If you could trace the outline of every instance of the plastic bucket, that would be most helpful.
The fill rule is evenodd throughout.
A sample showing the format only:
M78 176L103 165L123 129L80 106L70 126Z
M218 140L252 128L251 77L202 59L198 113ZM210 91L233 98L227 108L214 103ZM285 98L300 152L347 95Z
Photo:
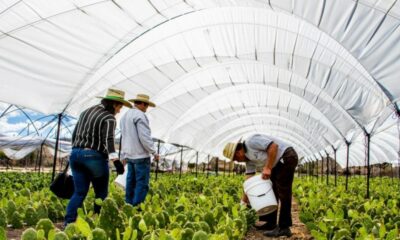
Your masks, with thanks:
M243 185L244 191L248 197L251 206L257 213L260 216L268 214L276 210L277 208L277 201L275 195L273 191L272 184L271 180L263 180L260 175L256 175L246 180Z

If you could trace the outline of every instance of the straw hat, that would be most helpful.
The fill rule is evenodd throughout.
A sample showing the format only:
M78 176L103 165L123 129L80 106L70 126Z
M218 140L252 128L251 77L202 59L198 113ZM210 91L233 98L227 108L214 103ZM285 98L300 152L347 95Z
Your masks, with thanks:
M139 102L143 102L149 104L149 106L153 107L157 106L154 103L149 100L151 98L147 95L143 94L137 94L136 98L135 99L131 99L127 101L133 102L137 101Z
M233 161L233 160L237 146L239 142L233 143L234 142L230 142L226 144L223 150L223 155L230 160Z
M120 90L116 89L109 88L105 97L98 96L97 98L99 98L111 100L116 101L121 103L125 106L131 108L132 108L132 104L125 100L124 99L125 92Z

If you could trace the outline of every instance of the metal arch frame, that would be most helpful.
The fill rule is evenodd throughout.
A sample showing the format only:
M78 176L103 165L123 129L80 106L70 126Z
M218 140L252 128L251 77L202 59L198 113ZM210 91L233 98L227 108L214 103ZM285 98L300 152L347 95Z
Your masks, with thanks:
M215 147L214 149L218 148L222 149L220 146L225 143L231 141L234 139L238 140L239 138L245 134L249 135L253 133L258 133L270 135L270 131L263 130L259 130L265 127L261 126L261 128L257 129L257 131L253 129L249 129L252 130L246 129L251 127L243 128L240 129L240 130L233 132L221 139L220 144ZM290 143L296 143L296 139L294 138L291 139L289 134L288 134L284 136L278 136L277 138L281 139L285 142ZM311 151L306 147L298 147L298 151L299 150L305 155L307 155L311 154ZM296 144L296 146L302 146L301 141L300 144ZM220 156L223 154L221 153L215 153ZM305 153L306 153L309 152L309 154L304 154Z
M157 28L157 27L162 25L170 21L183 15L186 15L195 12L205 10L200 8L194 11L189 11L179 15L170 18L163 22L161 22L148 29L138 36L136 37L138 38L142 36L147 32ZM91 4L80 7L78 9L68 10L63 12L59 12L46 18L35 21L29 22L28 25L32 25L38 22L44 21L49 19L55 16L61 15L67 13L65 12L77 11L86 7L97 4L101 4L103 2L98 2ZM373 80L377 83L376 79L374 79L371 75L362 65L358 60L358 59L352 56L350 52L337 42L335 38L332 37L324 31L317 26L314 26L314 28L323 33L327 34L331 40L337 43L346 50L346 52L356 60L356 62L362 66L364 71L370 75ZM157 10L158 14L155 14L148 19L150 19L154 16L162 15L162 12L174 7L172 6L159 11ZM308 24L313 26L311 22L306 19L300 17L300 21ZM245 6L238 6L226 4L229 7L242 8ZM380 10L368 4L367 6L375 10ZM17 30L24 27L20 27L18 28L12 29L10 33ZM387 96L385 91L383 91L382 87L378 84L379 87L383 93ZM255 8L257 1L255 1L251 8ZM269 2L270 9L276 12L270 3ZM293 13L291 14L286 14L288 15L299 16ZM15 6L13 5L6 10L11 9ZM124 46L117 51L123 50ZM285 8L281 8L286 12L287 12ZM154 7L156 10L157 8L155 5ZM214 9L213 7L209 9ZM216 5L215 9L218 6ZM194 9L190 4L190 6ZM269 9L264 9L267 10Z
M378 93L379 92L384 94L382 95L388 97L386 93L383 90L378 83L360 63L357 58L353 57L354 56L338 42L333 38L320 29L314 26L307 21L302 19L300 22L304 22L310 26L310 27L314 28L319 32L326 34L327 38L342 48L344 51L346 53L354 59L354 62L358 63L360 67L362 67L363 73L361 70L360 75L364 76L363 72L364 72L369 74L368 75L372 81L366 81L371 83L375 89L379 89ZM159 24L148 30L144 32L140 35L136 37L127 44L117 51L118 53L125 49L127 46L143 36L147 33L155 29L158 27L177 19L182 16L186 16L192 13L202 11L208 9L201 9L195 11L189 12L185 14L182 14L164 22ZM122 64L125 60L121 61L117 64L110 63L111 60L115 60L116 53L115 55L114 53L113 58L114 59L110 59L98 69L102 69L106 67L110 69L110 71L104 70L106 71L103 76L109 73L113 69L117 66ZM170 37L185 32L184 30L169 36ZM334 53L334 51L330 49L323 45L323 48ZM91 85L91 82L95 82L95 80L90 79L86 82ZM83 86L81 92L90 87L91 86ZM158 39L155 43L164 40L162 39ZM314 42L319 43L314 39L309 39ZM207 24L200 27L203 28L207 27ZM80 96L78 92L75 98L77 98ZM129 58L133 57L136 53L129 56ZM144 48L139 50L140 52L147 48ZM342 58L344 62L348 62L343 58ZM105 65L114 65L109 67ZM102 76L99 76L98 79L102 78ZM291 14L286 16L291 17ZM263 9L267 11L269 9ZM251 25L254 26L254 23ZM287 29L284 31L288 31ZM339 55L333 54L337 56ZM253 8L256 9L258 8ZM275 13L278 14L280 13ZM263 24L258 24L261 25Z
M266 133L267 135L271 135L271 130L271 129L265 126L261 125L256 130L253 126L249 126L245 128L242 128L235 132L233 132L225 136L220 142L217 146L221 146L225 143L234 139L236 140L245 135L249 135L253 133ZM279 136L276 138L280 138L284 141L288 143L296 143L296 146L304 146L299 148L303 153L307 153L308 151L308 155L312 153L312 152L307 145L302 142L297 140L297 139L292 137L292 135L287 133L288 132L273 130L272 131L276 131L277 133L273 135L275 136ZM312 148L312 145L309 146ZM262 131L259 130L262 129ZM281 129L283 128L278 128Z
M209 101L209 99L214 99L215 101L215 95L219 94L220 95L223 93L229 93L234 91L241 90L237 87L229 87L225 89L211 94L201 100L193 106L186 110L184 114L180 116L170 128L169 132L166 134L167 136L182 122L187 122L189 121L184 121L185 117L187 116L197 108L203 104L205 102ZM317 114L323 118L326 122L330 123L331 127L337 131L341 137L345 138L345 137L329 119L317 108L312 105L307 101L290 92L272 87L259 84L254 84L254 86L261 86L265 88L270 88L264 90L270 90L287 93L288 96L300 99L302 104L306 103L310 108L315 110L316 114ZM294 110L299 111L299 108ZM279 106L272 106L275 107L281 107ZM287 106L288 109L291 106Z
M204 145L200 148L203 152L205 147L209 147L207 145L211 142L222 137L222 136L226 135L227 132L234 132L238 130L239 129L247 129L245 130L252 129L260 129L260 127L265 130L269 130L271 132L275 132L275 131L283 134L284 135L290 136L291 134L296 136L297 137L293 139L300 139L303 141L296 142L291 140L287 143L293 143L301 149L313 148L313 151L316 151L316 147L307 140L309 139L304 138L304 137L297 133L290 132L286 129L284 127L275 125L269 126L268 127L260 124L258 125L245 125L233 127L213 136L212 136L202 145ZM305 144L306 141L309 144ZM288 139L290 138L286 138L284 139ZM305 152L307 151L302 151Z
M275 65L271 65L258 61L245 60L245 63L250 63L255 66L257 65L253 63L261 64L260 65L278 69L279 70L290 72L292 77L294 74L298 79L306 82L306 85L310 85L316 88L320 92L317 94L313 93L304 88L304 92L307 92L317 97L323 92L325 93L325 97L329 98L330 102L325 103L330 105L334 108L340 111L336 111L346 116L354 122L355 126L358 126L363 131L363 126L348 112L335 100L331 96L328 92L314 84L311 79L304 78L294 72L291 72L286 69L280 67ZM200 71L195 70L191 73L186 74L175 81L163 89L160 93L161 94L165 93L167 89L174 87L179 84L180 84L192 75L205 71L209 70L209 68L223 68L227 65L234 64L242 65L244 63L243 62L228 62L223 64L219 64L209 65L200 69ZM293 92L289 91L290 93L304 99L303 97ZM267 86L275 87L271 84L265 83L266 87ZM198 88L192 90L196 90L202 87L204 87L207 85L203 85ZM251 84L258 84L258 82L255 82ZM172 99L171 98L166 100L166 102ZM285 89L277 87L277 88L285 90ZM213 84L218 87L219 85L218 83L217 85ZM322 99L321 97L317 99ZM184 93L187 94L188 92ZM292 87L295 88L297 87ZM175 96L176 97L179 95Z
M262 108L263 112L252 112L253 109L258 109L258 107L250 107L252 108L240 109L236 110L235 108L231 110L235 110L228 114L223 117L224 118L219 119L219 121L223 121L229 118L236 116L238 116L243 113L243 114L252 115L258 114L263 115L270 115L279 116L289 120L299 125L297 121L294 120L298 119L292 115L290 111L280 111L280 109L270 108ZM315 119L310 117L303 113L300 113L302 117L300 117L308 120L306 121L310 121L312 120L315 124L312 125L315 126L319 126L327 131L330 131L333 135L335 132L330 129L329 126L323 125L318 125L320 122ZM207 117L216 112L215 110L214 112L210 112L203 115L195 119L194 121L199 121L205 117ZM310 129L303 127L305 131L313 132L315 129L315 127ZM227 108L219 109L221 110L230 109L228 106ZM188 124L185 124L181 126L184 127ZM289 116L283 116L284 114ZM304 126L308 126L310 125L306 125Z
M239 56L235 57L229 56L223 56L224 58L209 64L208 65L195 68L176 78L173 82L162 89L158 94L162 94L171 88L172 88L184 81L200 73L208 71L211 69L225 68L230 67L233 65L250 65L254 66L261 65L261 67L267 67L279 71L289 72L291 76L294 76L303 81L308 85L310 84L321 92L325 92L327 96L333 99L325 90L314 84L313 80L307 77L304 77L296 72L275 64L270 64L263 60L257 59L253 59L245 58L243 59ZM323 66L331 69L332 67L315 60L312 61L318 63L318 66ZM296 56L304 59L309 62L313 59L311 58L307 58L303 56L290 54L292 56ZM144 71L135 74L134 76L140 75L152 70L154 70L151 68ZM176 62L171 61L157 66L161 67ZM338 108L350 115L338 102ZM193 60L191 59L181 59L178 61ZM274 54L269 52L259 52L257 53L261 53ZM159 96L155 96L154 101L158 100ZM290 55L287 53L279 53L282 55ZM361 83L359 87L365 87ZM349 79L356 81L355 79ZM376 97L380 97L376 95Z
M271 124L267 123L269 119L267 118L277 118L286 123L286 126L279 125L281 124L277 122L276 126L289 127L288 125L294 129L297 133L300 132L299 134L307 135L307 136L306 140L313 144L310 144L316 148L320 147L324 147L320 144L320 142L312 139L315 138L304 128L300 126L300 125L289 119L275 115L271 114L250 114L252 115L247 115L241 118L240 118L230 121L221 128L218 128L218 124L219 125L226 121L224 120L226 119L220 119L216 122L212 123L212 125L216 124L215 128L214 125L212 128L219 129L215 132L211 137L207 136L208 141L212 140L214 135L216 136L225 132L226 129L231 129L228 127L237 127L235 122L245 121L248 119L254 120L256 119L265 118L266 125L270 125ZM194 135L195 137L194 138L198 139L198 136L204 131L199 131ZM258 124L253 124L256 125L260 125ZM243 125L241 126L245 126L247 125ZM251 122L254 123L254 121Z

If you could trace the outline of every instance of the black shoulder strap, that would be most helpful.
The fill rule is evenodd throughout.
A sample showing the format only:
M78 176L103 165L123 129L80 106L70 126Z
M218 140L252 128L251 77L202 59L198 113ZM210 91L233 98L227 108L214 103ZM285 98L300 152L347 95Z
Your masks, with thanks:
M69 161L68 161L64 170L63 171L63 172L65 175L68 170L69 165Z

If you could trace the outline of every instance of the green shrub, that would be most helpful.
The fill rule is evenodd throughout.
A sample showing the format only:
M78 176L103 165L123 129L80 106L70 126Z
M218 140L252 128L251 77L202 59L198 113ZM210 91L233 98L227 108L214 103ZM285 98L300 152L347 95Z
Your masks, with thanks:
M104 230L111 239L115 239L116 237L116 229L118 229L120 233L122 233L124 228L122 216L119 213L117 205L112 199L107 198L103 202L99 220L99 224L98 226Z
M69 223L64 230L64 231L67 235L69 238L70 239L79 239L79 238L81 235L81 233L79 229L76 225L75 223Z
M107 236L106 232L103 229L99 228L95 228L92 232L93 239L98 240L106 240L108 239Z
M55 208L51 205L50 205L47 207L48 211L48 217L51 221L56 222L58 218L58 214Z
M206 232L200 230L200 231L195 232L193 236L192 240L208 240L208 236Z
M148 227L151 226L156 227L156 221L152 213L150 212L146 212L145 214L144 212L143 218L145 222Z
M48 211L47 207L43 204L40 204L36 210L37 216L39 220L42 219L48 218Z
M0 240L6 240L7 238L6 232L5 228L1 227L0 228Z
M37 214L35 209L31 207L28 207L25 212L25 221L28 226L33 226L37 224L38 218Z
M25 188L21 190L20 193L21 195L26 197L29 198L30 198L31 194L30 190L26 188Z
M202 230L207 233L211 233L211 230L208 224L204 221L200 221L198 224L200 225L201 230Z
M66 233L62 232L58 232L54 235L54 239L52 240L69 240L69 238Z
M37 234L36 230L32 228L29 228L27 229L23 232L21 240L37 240Z
M7 207L7 219L10 221L15 211L16 212L17 210L16 205L14 201L10 200L9 202L8 200Z
M42 229L44 231L46 239L48 236L48 234L50 230L54 229L54 226L51 220L49 219L43 219L39 220L36 226L36 230L38 230Z
M126 214L124 215L128 216L126 217L129 218L134 216L134 210L133 206L129 204L125 204L122 209L122 212Z
M194 231L193 230L189 228L186 228L182 231L182 235L181 240L192 240L194 233Z
M0 208L0 228L2 227L6 228L7 226L7 218L6 214L3 209Z
M22 218L22 217L18 212L14 212L14 213L11 218L11 221L10 222L13 227L13 228L18 229L23 227Z

